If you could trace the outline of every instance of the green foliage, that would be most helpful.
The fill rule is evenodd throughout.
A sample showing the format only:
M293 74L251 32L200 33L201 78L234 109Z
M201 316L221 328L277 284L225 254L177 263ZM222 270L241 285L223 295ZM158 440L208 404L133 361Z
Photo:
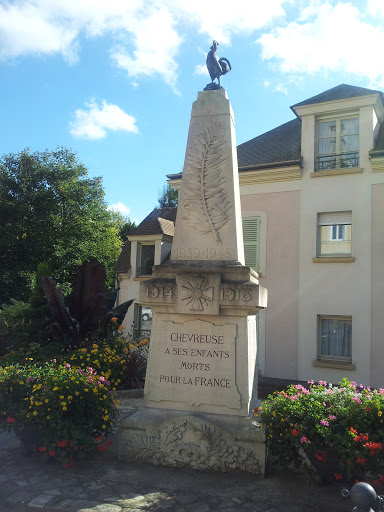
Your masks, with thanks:
M10 351L24 342L28 332L28 319L30 315L31 308L30 304L22 301L11 299L10 304L3 304L0 309L0 356Z
M111 210L111 214L113 221L116 225L118 229L118 235L121 240L125 241L127 236L131 231L137 227L136 223L129 218L124 216L119 212Z
M79 265L87 259L94 257L105 264L107 272L107 287L114 288L114 265L120 252L122 242L119 236L119 228L106 206L101 178L89 178L85 167L78 160L75 154L65 147L52 151L38 152L31 154L28 149L18 154L4 155L0 160L0 217L2 221L0 228L0 303L9 302L12 297L18 300L27 300L31 292L35 270L39 262L44 261L48 263L54 276L67 292Z
M158 198L158 207L162 208L167 207L177 207L178 205L178 190L172 187L168 184L165 184L162 191L159 195Z
M301 449L319 461L324 463L331 446L337 454L342 474L335 474L336 479L347 478L369 479L377 484L384 480L384 456L382 443L384 438L384 389L371 390L362 386L358 388L354 382L344 379L340 383L340 387L334 387L321 380L317 386L311 380L309 388L299 385L290 385L287 390L269 396L260 408L254 411L256 421L261 423L266 433L269 449L278 459L279 463L286 467L292 463L298 467L303 461Z
M0 430L9 430L13 428L21 439L30 444L29 448L56 458L66 467L75 459L84 459L99 451L103 451L105 447L100 441L111 434L117 415L117 410L114 394L110 392L109 382L102 376L98 376L92 369L85 370L75 369L68 365L57 365L54 361L42 367L27 364L0 368Z
M130 389L143 387L146 371L148 351L148 340L137 342L128 341L117 332L114 336L110 336L108 340L100 340L87 347L82 347L77 350L69 351L64 355L64 362L81 369L92 368L112 383L110 384L117 389Z

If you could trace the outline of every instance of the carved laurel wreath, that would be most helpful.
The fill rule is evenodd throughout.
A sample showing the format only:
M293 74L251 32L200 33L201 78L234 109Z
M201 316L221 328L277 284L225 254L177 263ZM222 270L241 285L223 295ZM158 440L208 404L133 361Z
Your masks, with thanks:
M187 153L186 162L188 171L185 176L185 209L188 213L185 222L200 233L205 234L211 232L218 245L222 245L218 230L225 225L229 218L228 212L231 208L231 204L224 190L221 186L225 181L221 168L226 159L224 148L226 141L226 130L219 124L204 128L196 137L192 149Z
M256 474L262 474L261 465L252 449L228 442L222 429L206 423L195 418L180 418L162 425L153 435L139 434L131 435L120 447L122 458L126 460L132 459L157 465L166 465L176 467L183 467L188 466L194 469L227 472L242 470Z

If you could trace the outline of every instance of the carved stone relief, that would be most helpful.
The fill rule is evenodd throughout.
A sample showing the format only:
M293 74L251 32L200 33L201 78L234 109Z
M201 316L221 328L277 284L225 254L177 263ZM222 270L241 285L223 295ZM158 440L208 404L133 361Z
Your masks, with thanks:
M219 230L229 221L229 211L232 206L225 189L226 189L225 178L222 174L222 166L226 161L227 157L226 150L226 129L219 124L208 126L196 135L190 151L186 154L185 183L184 187L185 202L184 222L201 234L212 233L218 245L222 245Z
M207 285L206 280L204 276L192 276L185 280L183 285L181 287L181 300L188 306L191 311L201 312L207 307L209 302L212 302L213 298L214 287Z
M181 417L176 420L172 420L161 425L159 430L154 431L152 435L142 434L133 434L127 435L122 443L120 457L125 460L133 459L158 465L166 465L176 467L188 467L201 470L212 470L226 472L241 470L260 475L262 474L262 467L254 450L234 443L234 434L194 417ZM252 440L247 440L250 446L256 442Z

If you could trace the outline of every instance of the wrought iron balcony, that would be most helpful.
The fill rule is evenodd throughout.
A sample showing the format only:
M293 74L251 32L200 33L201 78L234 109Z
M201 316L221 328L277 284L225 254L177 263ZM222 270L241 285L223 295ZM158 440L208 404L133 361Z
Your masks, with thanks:
M323 171L332 169L349 168L359 167L359 152L350 152L336 155L325 155L319 156L315 158L315 171Z

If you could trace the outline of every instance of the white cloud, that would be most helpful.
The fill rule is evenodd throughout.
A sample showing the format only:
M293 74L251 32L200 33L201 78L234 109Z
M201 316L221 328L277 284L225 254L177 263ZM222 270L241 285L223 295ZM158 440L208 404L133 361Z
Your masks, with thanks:
M105 137L108 131L124 131L138 133L136 123L136 119L132 116L126 113L116 105L110 104L103 100L99 107L95 100L91 100L86 106L88 110L79 109L74 112L75 119L70 125L70 133L75 137L89 139L100 139Z
M130 209L130 208L123 203L122 202L118 202L108 206L108 210L116 211L120 213L125 216L128 216L131 210Z
M127 51L124 47L116 48L111 51L111 56L114 63L119 67L125 70L130 77L136 78L144 75L149 76L155 74L161 75L166 83L173 86L176 82L177 74L177 65L175 59L181 43L181 39L176 31L174 27L174 21L169 11L165 8L159 8L151 12L145 17L139 20L131 30L134 40L134 45L136 49L132 52Z
M70 63L76 62L79 58L80 45L83 41L80 36L95 37L107 34L116 40L111 49L111 57L114 64L125 70L135 85L142 76L158 75L176 91L177 69L177 56L183 42L183 35L189 28L207 35L207 43L214 38L225 44L230 44L232 34L249 33L256 29L266 26L273 20L284 15L283 5L293 0L270 0L266 2L251 0L221 0L219 11L216 3L201 0L80 0L3 0L0 7L0 38L1 44L0 59L4 60L25 55L47 55L60 54Z
M302 14L306 22L302 23L293 22L282 28L277 28L270 33L263 34L257 41L262 47L262 55L265 60L275 60L279 61L281 72L310 73L329 70L341 71L367 77L377 86L384 86L384 62L380 54L384 44L384 31L382 27L375 27L367 22L361 21L361 14L357 8L348 3L339 2L335 7L328 2L317 7L313 5Z
M197 75L207 75L208 78L209 76L209 74L207 69L206 64L200 64L195 66L194 74Z

